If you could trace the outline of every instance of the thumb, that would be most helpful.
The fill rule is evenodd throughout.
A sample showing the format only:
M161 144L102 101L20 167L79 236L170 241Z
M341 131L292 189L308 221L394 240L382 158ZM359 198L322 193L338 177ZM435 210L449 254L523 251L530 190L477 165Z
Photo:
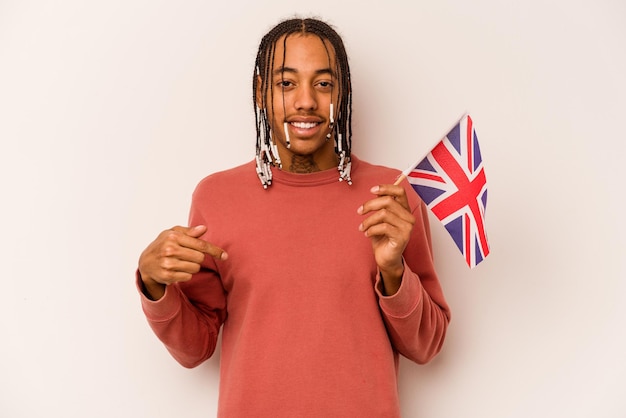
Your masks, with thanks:
M193 238L198 238L204 234L207 230L207 227L203 225L197 225L192 227L176 226L170 229L172 230L183 234Z
M186 228L186 231L182 231L187 235L194 238L198 238L204 234L207 231L207 227L204 225L197 225L192 227Z

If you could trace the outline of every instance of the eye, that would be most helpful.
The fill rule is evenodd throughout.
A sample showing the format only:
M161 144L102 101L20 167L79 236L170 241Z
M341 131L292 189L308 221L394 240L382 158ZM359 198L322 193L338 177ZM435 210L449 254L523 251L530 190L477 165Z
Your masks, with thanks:
M324 91L331 90L333 86L333 83L330 81L321 81L317 83L318 88Z
M279 80L277 83L277 87L284 89L289 89L287 88L293 87L294 84L291 81L282 79L284 80Z

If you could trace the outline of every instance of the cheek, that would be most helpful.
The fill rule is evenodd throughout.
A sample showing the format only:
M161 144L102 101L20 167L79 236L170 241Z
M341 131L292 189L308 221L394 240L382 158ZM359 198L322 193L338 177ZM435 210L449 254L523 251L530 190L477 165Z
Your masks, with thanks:
M281 125L284 121L284 114L282 106L282 104L278 105L279 104L274 104L274 110L269 112L268 117L273 129L277 129L277 125Z
M283 106L283 100L275 100L273 104L273 109L271 109L269 115L269 119L273 127L277 129L278 128L282 129L282 125L285 119L285 110ZM281 125L279 126L273 126L275 125Z
M339 105L339 93L337 90L333 96L333 100L335 113L339 112L338 111Z
M289 96L281 94L275 94L274 98L273 99L274 113L278 116L284 115L284 111L285 107L289 104Z

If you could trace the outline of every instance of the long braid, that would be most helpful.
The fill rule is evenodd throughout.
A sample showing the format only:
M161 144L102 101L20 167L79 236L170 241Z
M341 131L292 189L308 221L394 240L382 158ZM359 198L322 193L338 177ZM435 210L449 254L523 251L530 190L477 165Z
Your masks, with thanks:
M266 97L274 97L273 85L271 81L276 43L281 37L285 35L285 47L287 36L297 33L318 35L326 48L324 41L328 41L335 51L335 65L339 87L337 116L332 128L335 132L335 151L339 160L339 181L345 181L350 184L352 126L351 125L352 101L352 93L350 72L347 54L342 40L336 31L326 23L316 19L309 18L305 19L290 19L281 22L269 31L261 40L257 54L253 79L253 104L255 111L256 131L257 135L256 148L256 170L264 188L268 187L272 181L271 165L281 167L281 163L277 148L271 137L271 128L266 109ZM262 97L256 96L258 91ZM329 59L331 55L327 48Z

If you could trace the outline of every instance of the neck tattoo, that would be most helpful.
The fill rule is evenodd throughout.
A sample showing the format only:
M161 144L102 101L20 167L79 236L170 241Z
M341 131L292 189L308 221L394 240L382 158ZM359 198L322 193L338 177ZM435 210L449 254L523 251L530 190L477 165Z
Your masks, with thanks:
M293 155L289 171L294 173L303 174L316 172L320 171L312 156L303 156Z

